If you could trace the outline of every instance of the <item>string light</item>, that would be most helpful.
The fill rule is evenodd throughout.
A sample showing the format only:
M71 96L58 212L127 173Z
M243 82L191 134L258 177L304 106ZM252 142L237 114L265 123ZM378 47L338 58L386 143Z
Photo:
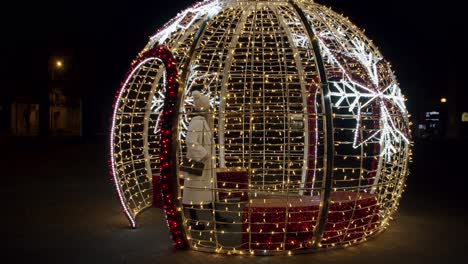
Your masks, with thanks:
M299 252L351 246L385 230L398 206L408 172L408 162L411 156L409 118L398 83L389 65L372 42L346 18L310 0L228 0L208 0L197 4L183 11L154 35L135 61L116 98L111 133L111 164L113 177L121 204L132 227L136 227L136 215L161 200L175 247L218 253L261 255L280 254L293 255ZM210 97L211 111L207 119L212 130L212 180L196 186L185 184L196 180L195 176L186 175L180 180L177 166L187 152L186 138L193 109L193 101L190 95L195 88ZM210 204L195 202L182 206L182 198L188 190L209 190L215 200ZM187 209L195 210L197 217L193 217ZM331 181L327 183L326 176L331 174ZM325 106L331 102L330 110Z

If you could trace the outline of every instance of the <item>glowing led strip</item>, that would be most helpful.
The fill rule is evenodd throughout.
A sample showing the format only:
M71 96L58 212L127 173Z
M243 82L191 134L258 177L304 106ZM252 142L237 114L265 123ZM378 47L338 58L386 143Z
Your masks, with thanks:
M111 159L112 173L115 185L119 198L122 207L126 215L130 222L132 228L136 227L135 217L131 214L127 205L127 201L124 199L119 181L117 175L115 166L114 151L114 136L115 126L118 108L121 101L121 97L125 90L129 81L134 75L137 70L139 70L142 65L151 60L157 60L161 62L161 60L155 57L149 57L144 59L136 65L130 73L121 87L119 94L114 107L112 122L111 131L110 145ZM140 58L141 59L145 57L143 54Z
M380 130L358 144L357 143L361 114L360 109L366 106L376 99L384 99L396 105L400 110L402 115L406 113L406 109L403 103L404 99L399 88L394 82L384 89L382 91L378 89L372 89L353 81L351 77L340 62L334 56L331 51L320 38L319 42L325 57L331 62L339 67L346 77L338 82L331 82L338 92L331 92L329 96L340 97L334 105L338 108L343 101L347 101L350 113L356 108L358 109L356 121L357 123L352 147L356 148L376 137L380 131L384 148L380 154L382 156L386 154L390 155L396 152L383 150L394 149L393 145L393 141L400 142L400 138L407 143L409 143L409 139L395 126L388 112L385 105L381 105L380 109L381 119L383 126ZM363 42L355 38L352 42L355 47L354 51L347 54L349 56L357 59L365 68L374 85L378 86L378 74L376 70L376 65L380 59L369 54L365 51ZM367 99L362 106L358 104L362 97ZM353 97L355 98L351 103L347 99ZM391 90L391 94L384 94L387 90ZM393 136L393 140L388 137L388 133ZM358 92L357 88L364 90L364 92ZM326 34L321 34L321 36L329 36ZM343 84L342 88L337 84ZM348 93L346 89L353 91ZM392 145L390 148L388 145ZM387 125L389 123L392 125Z
M164 93L163 95L164 90L162 90L157 92L157 96L156 93L153 97L151 108L152 113L158 115L155 125L153 134L154 133L155 134L159 133L160 128L159 124L160 122L160 118L159 116L161 112L163 106L164 100Z
M179 14L172 20L167 23L165 27L158 31L155 35L150 38L152 41L156 40L162 43L174 32L179 28L185 30L190 27L197 18L203 16L208 15L208 17L213 17L221 11L221 7L219 1L205 0L205 1L183 11ZM190 21L188 25L185 26L179 25L188 13L194 13L194 18Z

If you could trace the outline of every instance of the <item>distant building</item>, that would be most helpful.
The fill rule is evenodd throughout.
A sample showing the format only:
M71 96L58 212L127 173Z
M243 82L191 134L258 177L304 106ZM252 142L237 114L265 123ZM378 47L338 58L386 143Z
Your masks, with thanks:
M79 97L65 94L64 90L55 88L50 90L49 95L49 134L53 136L57 135L62 136L81 136L81 100Z
M15 97L11 102L9 106L10 118L10 127L9 131L11 135L20 136L37 136L39 133L39 102L33 98Z
M0 101L0 135L25 136L37 136L41 135L48 136L82 136L82 105L79 90L72 78L69 69L65 68L65 62L53 60L49 61L49 79L47 86L33 87L31 83L27 83L15 82L9 94Z
M416 136L419 138L428 139L439 139L442 137L443 131L443 122L441 114L439 111L430 111L425 113L424 117L423 122L422 122L418 124Z

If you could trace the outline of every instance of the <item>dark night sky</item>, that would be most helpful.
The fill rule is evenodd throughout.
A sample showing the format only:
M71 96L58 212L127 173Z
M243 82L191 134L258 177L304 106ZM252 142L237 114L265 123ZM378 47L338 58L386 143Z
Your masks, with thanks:
M7 37L3 40L6 60L2 60L2 72L6 81L2 90L24 89L33 92L47 87L47 63L51 56L69 56L70 62L65 62L75 74L88 109L100 105L101 109L110 109L113 96L131 61L144 46L151 34L181 10L196 1L189 0L158 1L154 0L112 1L74 1L48 2L38 1L26 7L21 1L10 8L7 16L2 17L2 26ZM440 1L436 4L429 1L415 0L391 0L387 1L367 0L320 0L316 2L329 6L338 13L342 13L358 26L366 29L366 33L380 48L386 59L392 63L403 90L409 99L409 109L416 115L420 112L430 109L442 95L448 95L448 87L457 87L457 97L459 101L468 94L461 80L462 65L466 59L465 49L466 45L466 28L463 24L462 9L459 1Z

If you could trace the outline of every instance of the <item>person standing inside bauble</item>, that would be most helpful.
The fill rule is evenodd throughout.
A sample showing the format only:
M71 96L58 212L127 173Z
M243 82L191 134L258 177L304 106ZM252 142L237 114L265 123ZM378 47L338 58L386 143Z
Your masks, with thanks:
M190 219L189 223L193 229L200 230L204 229L204 225L198 222L199 218L197 214L198 210L193 208L198 207L212 208L212 203L214 200L213 188L215 179L214 174L214 169L212 157L214 144L210 124L211 123L209 98L198 91L193 91L192 94L194 106L194 112L191 120L188 126L186 141L187 150L185 158L204 163L205 167L201 176L193 175L184 171L184 187L182 203L189 208Z

